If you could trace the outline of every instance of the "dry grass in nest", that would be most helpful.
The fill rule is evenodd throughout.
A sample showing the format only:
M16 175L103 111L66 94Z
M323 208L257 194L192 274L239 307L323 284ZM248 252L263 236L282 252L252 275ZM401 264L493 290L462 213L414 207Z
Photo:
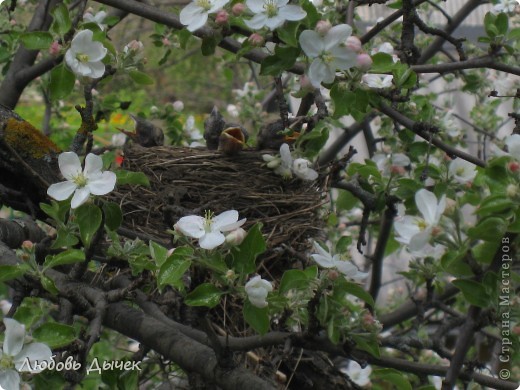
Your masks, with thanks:
M112 199L122 205L125 227L160 241L169 240L171 236L166 232L184 215L204 215L205 210L210 210L216 214L229 209L237 209L241 218L247 218L246 228L257 222L262 222L269 249L285 244L297 250L308 249L308 238L316 236L323 226L323 222L320 216L320 207L324 201L325 174L312 183L298 179L285 180L266 167L262 159L262 151L243 151L237 156L228 157L218 152L197 148L183 148L165 147L145 148L134 146L125 150L125 159L124 168L133 171L142 171L149 179L152 187L134 186L122 186L112 195Z

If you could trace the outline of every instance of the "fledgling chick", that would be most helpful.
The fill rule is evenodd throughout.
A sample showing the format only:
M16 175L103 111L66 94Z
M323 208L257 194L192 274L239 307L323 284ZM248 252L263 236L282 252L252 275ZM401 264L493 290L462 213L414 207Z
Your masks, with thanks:
M239 153L243 148L248 138L247 132L239 126L235 126L233 127L229 127L222 131L219 138L218 150L222 152L227 155L235 155Z
M214 106L209 116L204 123L204 138L206 141L207 148L210 150L214 150L218 149L220 136L223 130L227 127L224 119L218 110L217 106Z
M294 130L292 137L283 133L285 129L282 120L277 120L277 121L269 123L262 127L258 135L257 140L257 147L259 150L264 149L273 149L278 150L283 143L291 143L295 141L300 134Z
M164 146L164 134L162 130L151 122L143 118L129 114L135 122L135 132L129 132L123 129L118 128L118 130L130 137L134 141L144 147Z

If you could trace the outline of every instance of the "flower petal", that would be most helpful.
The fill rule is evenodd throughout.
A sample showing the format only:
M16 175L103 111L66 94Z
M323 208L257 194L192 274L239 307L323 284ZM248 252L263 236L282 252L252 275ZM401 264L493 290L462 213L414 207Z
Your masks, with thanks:
M217 231L212 231L214 232L207 233L202 237L199 240L199 246L204 249L210 250L215 248L225 242L225 236L221 233Z
M200 216L185 216L180 219L175 225L175 229L179 231L183 234L189 237L196 238L202 238L205 234L204 225L205 219Z
M289 145L285 143L281 145L280 149L280 153L282 165L283 167L290 168L292 167L292 161L293 161Z
M347 24L338 24L340 25L333 26L328 32L324 38L324 49L328 50L342 43L351 35L352 31L352 27Z
M280 16L285 20L293 21L297 21L303 19L307 14L300 6L294 5L287 5L285 6L280 8L279 12L279 16Z
M324 268L330 268L334 267L334 263L331 256L325 256L318 254L312 254L311 257L317 264Z
M90 177L94 174L100 172L103 166L103 162L101 157L94 154L90 153L86 156L85 161L85 165L84 172L83 172L86 178Z
M110 192L114 189L117 180L116 173L109 171L104 171L100 177L94 180L89 181L87 185L93 195L104 195Z
M83 53L83 48L87 46L92 43L93 32L90 30L86 29L81 31L76 34L71 43L71 47L77 52Z
M101 42L91 42L89 45L83 48L83 54L87 55L88 57L88 61L91 62L96 62L101 60L105 57L107 53L107 49L105 48Z
M247 0L246 3L247 7L255 14L263 13L264 11L264 0Z
M74 182L70 181L66 181L62 182L53 184L48 188L47 193L49 196L56 200L61 201L69 198L72 194L77 188L77 186Z
M314 58L319 56L321 52L324 48L324 44L322 39L317 32L310 30L305 30L300 34L299 39L300 44L302 48L306 55L310 58Z
M13 319L9 318L4 318L3 321L5 325L5 336L3 346L3 352L7 355L11 356L15 356L22 350L24 342L25 332L25 326L17 321Z
M103 76L105 72L105 66L103 62L91 62L89 63L84 65L87 65L89 69L89 73L88 77L94 78L99 78Z
M352 51L344 47L338 47L331 49L331 53L334 58L331 64L331 68L336 69L345 70L350 68L356 66L357 62L357 55Z
M230 225L236 223L238 220L239 215L238 211L234 210L229 210L224 212L223 212L212 219L211 228L212 231L221 231L221 228L227 226L225 225Z
M415 195L415 200L418 210L420 211L428 225L432 225L437 223L436 219L437 201L435 194L425 189L420 189Z
M414 252L417 251L421 250L429 241L431 237L431 233L432 227L429 227L423 231L413 236L410 241L409 246L410 251Z
M513 157L518 160L520 160L520 135L518 134L514 134L509 136L505 138L505 145L506 143L508 149L508 153Z
M73 152L64 152L59 155L58 160L59 167L62 174L67 180L71 180L82 172L81 163L77 154Z
M180 21L183 25L187 26L191 24L202 12L203 14L203 8L202 8L195 3L197 2L192 2L182 9L179 16L180 17Z
M406 216L399 220L394 223L395 231L398 233L402 240L398 241L408 244L413 236L417 234L421 231L419 225L423 219L417 217L411 216Z
M43 371L41 370L31 369L36 365L35 363L41 364L44 360L49 363L51 362L52 352L50 348L45 344L36 342L26 345L19 354L15 356L14 361L16 369L20 372L26 372L37 373ZM30 367L24 363L28 359L30 363Z
M324 63L321 59L315 59L312 63L309 69L308 75L312 85L317 88L320 86L321 82L325 82L329 83L334 81L335 75L334 71L331 70L328 65Z
M9 369L3 369L1 370L0 371L0 385L3 389L8 390L16 390L20 389L20 378L19 374L15 370Z
M267 21L267 15L263 13L259 13L255 15L254 15L252 19L248 20L244 20L244 23L250 28L254 30L260 29L266 25Z
M283 25L285 21L285 18L284 18L279 14L273 17L267 17L265 24L271 31Z
M90 190L88 186L86 186L82 188L78 188L75 192L73 197L71 201L71 209L75 209L87 201L90 195Z
M206 12L201 12L198 14L194 16L196 17L192 21L187 27L188 31L193 32L197 30L205 25L208 19L208 13Z

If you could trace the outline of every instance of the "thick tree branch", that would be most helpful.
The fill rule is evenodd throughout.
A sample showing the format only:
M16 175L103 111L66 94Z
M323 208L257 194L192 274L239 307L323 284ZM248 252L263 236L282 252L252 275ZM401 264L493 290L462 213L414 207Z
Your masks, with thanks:
M463 61L449 63L418 65L411 66L411 69L417 73L437 73L441 74L454 72L467 69L489 68L509 73L520 76L520 68L498 62L496 62L496 57L485 56L483 57L470 59Z

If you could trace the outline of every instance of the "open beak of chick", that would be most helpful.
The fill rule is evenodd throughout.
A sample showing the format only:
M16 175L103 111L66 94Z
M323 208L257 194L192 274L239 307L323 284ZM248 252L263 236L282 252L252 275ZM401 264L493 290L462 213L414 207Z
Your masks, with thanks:
M235 155L239 153L243 148L246 141L244 133L240 127L231 127L222 131L219 138L219 143L218 150L222 152L227 155Z

